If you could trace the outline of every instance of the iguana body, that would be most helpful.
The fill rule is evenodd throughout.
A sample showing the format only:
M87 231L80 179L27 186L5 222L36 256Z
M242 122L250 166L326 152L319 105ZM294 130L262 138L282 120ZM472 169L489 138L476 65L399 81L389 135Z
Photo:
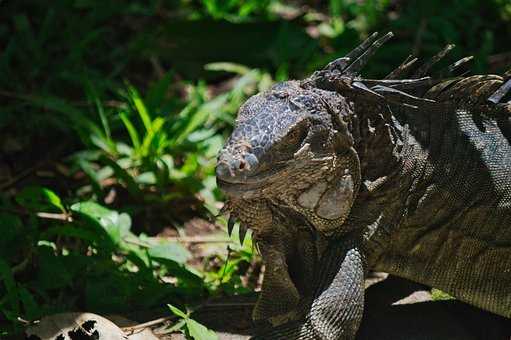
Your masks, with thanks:
M408 72L411 63L405 63L384 80L363 79L357 74L369 57L390 35L377 40L375 34L346 57L337 60L305 80L278 84L267 92L253 97L241 108L234 132L219 155L217 174L219 186L228 194L231 216L240 220L242 228L252 228L267 268L260 300L254 312L255 320L269 320L275 327L261 332L260 339L353 339L363 314L365 273L370 269L383 271L440 289L461 300L492 312L511 318L511 114L511 107L505 96L511 85L510 75L462 77L436 81L428 77L420 78L434 62L421 66L409 80L394 80ZM441 59L446 49L433 59Z

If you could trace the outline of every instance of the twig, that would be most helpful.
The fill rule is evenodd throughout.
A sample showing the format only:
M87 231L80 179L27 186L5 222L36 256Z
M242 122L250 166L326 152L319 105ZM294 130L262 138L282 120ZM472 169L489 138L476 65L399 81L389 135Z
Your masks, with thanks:
M47 219L51 219L69 222L72 222L73 220L72 216L70 214L64 213L59 214L55 213L37 212L36 215L37 216L41 218Z
M137 239L131 238L123 237L123 241L127 243L139 246L145 248L150 248L154 245L152 245L148 243L143 242Z
M23 318L19 316L15 319L19 322L22 323L25 327L38 324L39 322L40 324L40 320L36 320L30 321Z
M232 243L232 240L231 240L227 238L211 237L199 236L193 236L189 237L172 237L166 238L167 240L176 242L189 243Z
M225 302L227 303L219 302L218 303L214 302L216 303L210 303L204 307L247 307L251 307L255 305L255 302Z
M232 240L225 238L212 237L196 236L190 237L167 237L163 239L173 242L188 243L192 244L203 243L232 243ZM123 241L146 248L152 247L153 245L136 239L124 237Z
M144 323L138 324L133 326L121 327L121 330L126 333L133 334L135 331L144 329L161 324L172 321L177 321L179 318L175 315L170 316L158 318ZM205 302L205 303L199 305L195 308L188 311L191 313L195 313L202 309L209 307L223 307L221 308L230 307L243 307L247 306L249 307L253 307L254 303L250 302L246 303L247 302L222 303Z
M170 321L177 320L177 316L172 316L164 317L153 320L133 326L123 327L122 326L121 330L128 333L133 333L134 331L143 329Z
M50 219L62 221L67 222L71 222L73 221L73 217L68 213L54 213L40 212L36 212L35 215L40 218L45 219ZM0 211L2 211L14 214L23 215L31 215L34 213L24 210L16 209L0 207Z

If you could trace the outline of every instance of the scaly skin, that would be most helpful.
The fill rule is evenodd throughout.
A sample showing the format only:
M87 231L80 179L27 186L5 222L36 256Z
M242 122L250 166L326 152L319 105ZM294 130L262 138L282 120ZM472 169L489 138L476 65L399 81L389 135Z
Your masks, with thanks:
M219 187L228 195L227 211L246 228L251 228L267 268L261 296L252 316L259 322L269 321L273 327L262 327L254 339L354 339L362 317L364 301L364 278L368 269L384 271L443 290L461 300L506 317L511 317L511 129L511 105L505 95L511 87L511 74L450 78L443 81L421 76L452 47L448 47L423 66L418 68L410 79L396 80L410 72L412 62L404 63L384 80L362 79L358 73L369 57L391 34L379 39L374 35L346 57L335 61L305 80L284 82L248 100L240 110L234 131L218 157L217 176Z

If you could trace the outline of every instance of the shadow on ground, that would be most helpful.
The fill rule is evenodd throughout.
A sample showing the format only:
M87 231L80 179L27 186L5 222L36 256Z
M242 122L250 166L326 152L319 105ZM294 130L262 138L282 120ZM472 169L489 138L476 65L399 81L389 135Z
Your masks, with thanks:
M427 287L402 279L390 276L386 279L370 286L366 291L366 308L363 321L358 334L357 340L490 340L509 340L511 336L511 320L499 316L479 309L455 300L431 301L431 295ZM226 300L215 302L212 307L207 308L196 316L199 320L218 332L220 340L237 339L248 339L251 327L250 313L255 301L255 295L249 295L230 298Z
M385 280L373 285L366 290L366 308L364 318L356 340L390 339L397 340L486 340L509 340L511 335L511 320L479 309L455 300L431 301L431 296L428 288L406 280L394 277L390 277Z

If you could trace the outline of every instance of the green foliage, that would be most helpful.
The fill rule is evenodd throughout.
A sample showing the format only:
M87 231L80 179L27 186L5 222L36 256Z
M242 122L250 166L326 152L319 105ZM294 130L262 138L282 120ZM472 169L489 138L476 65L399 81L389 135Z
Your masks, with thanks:
M433 301L450 300L455 299L455 298L448 294L438 289L434 288L431 291L431 297Z
M19 319L35 320L43 315L76 308L77 303L83 304L83 308L105 313L122 312L127 304L134 308L144 309L159 306L162 301L181 303L191 302L203 296L207 291L214 292L219 289L220 283L210 279L210 274L187 264L191 257L189 250L179 243L161 238L149 237L143 234L135 235L132 231L132 221L128 214L112 210L92 201L77 202L67 207L56 193L46 188L31 187L21 191L13 205L27 212L26 227L22 227L20 218L8 213L2 214L3 230L8 231L1 242L7 246L1 248L0 267L0 316L12 322L15 327L20 327ZM202 326L191 320L186 323L189 334L193 337L204 332ZM228 278L221 280L225 285L236 278L230 268ZM234 269L242 258L237 258L236 262L224 265ZM245 254L242 259L250 262L251 257ZM49 211L61 211L61 213L45 214ZM26 255L24 260L13 254ZM34 273L27 276L28 269ZM33 230L27 236L26 230ZM36 200L26 198L36 196ZM231 294L238 291L231 289Z
M267 73L257 70L249 70L243 66L227 63L205 65L210 71L232 72L239 75L228 91L211 98L204 83L200 82L196 85L187 85L188 94L183 103L175 103L175 98L167 98L167 92L172 79L170 74L166 76L149 88L147 97L143 98L135 88L129 84L119 93L123 101L119 108L105 109L98 98L94 98L100 123L90 120L79 129L85 144L91 145L87 151L78 152L73 158L76 168L88 175L91 184L79 191L82 195L91 190L95 199L104 199L104 182L118 181L127 191L134 200L166 202L174 200L179 197L186 197L200 192L207 205L212 209L219 196L212 191L210 183L214 182L215 157L223 143L223 136L218 132L232 123L232 118L237 109L248 96L269 87L273 81ZM113 125L120 122L119 137L112 136Z
M499 72L510 63L506 51L511 30L511 8L507 0L431 1L348 0L323 2L268 0L142 1L56 0L50 5L35 1L0 1L0 96L2 103L0 110L0 189L0 324L0 337L21 330L20 319L32 320L57 311L82 310L103 313L124 313L128 304L131 309L152 309L170 303L181 306L192 306L212 295L246 293L254 288L244 280L248 267L258 265L250 236L241 246L237 230L206 255L198 255L196 248L164 236L167 229L186 237L185 224L192 219L218 215L222 198L215 185L214 170L216 155L232 126L236 111L248 96L271 87L273 82L302 77L347 52L372 31L395 31L397 38L376 54L364 72L373 77L385 75L410 53L431 56L448 43L458 44L450 61L469 55L475 55L474 72ZM191 338L207 339L214 336L184 313L172 306L173 313L181 318L175 327ZM225 221L220 217L215 223L225 229ZM434 299L445 297L433 291Z
M172 330L180 330L187 338L197 340L216 340L219 338L214 331L208 329L203 325L196 321L190 318L190 313L186 313L181 310L173 305L169 304L168 306L172 313L180 319L172 328Z

